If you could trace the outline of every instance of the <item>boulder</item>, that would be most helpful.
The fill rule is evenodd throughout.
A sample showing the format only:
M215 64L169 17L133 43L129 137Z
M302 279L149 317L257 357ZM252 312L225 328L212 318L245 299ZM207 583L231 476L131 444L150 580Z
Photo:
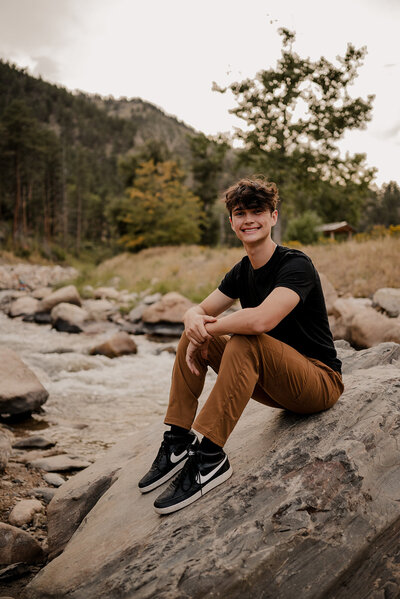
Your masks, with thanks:
M11 453L12 447L11 442L12 434L0 425L0 473L3 472L6 467Z
M128 333L122 331L117 333L104 342L96 346L90 350L90 355L98 355L96 354L104 355L110 358L113 358L125 355L137 353L137 346L134 340L130 337Z
M0 413L13 415L23 413L29 413L38 409L48 399L48 393L36 376L24 363L12 349L0 348Z
M354 347L361 349L368 348L383 342L390 341L400 344L400 318L392 319L378 312L372 308L366 307L357 312L354 316L351 322L350 333L350 341Z
M43 510L43 505L39 500L35 499L23 499L16 504L13 508L10 514L8 519L10 524L16 526L22 526L31 522L35 514Z
M77 306L81 306L81 299L78 291L74 285L70 285L68 286L62 287L49 295L40 301L38 308L38 312L51 312L54 307L59 304L64 303L73 304Z
M38 308L39 301L31 296L22 296L12 302L9 308L9 316L13 317L29 315L33 315L37 312Z
M399 362L349 370L345 378L346 392L331 410L310 417L276 410L251 402L226 446L234 471L229 480L183 510L166 517L158 517L151 506L157 493L139 494L137 481L149 467L159 445L162 431L159 426L138 432L111 449L104 458L60 487L49 506L49 544L60 551L68 535L72 535L63 552L46 566L26 589L25 599L48 599L62 597L92 599L194 597L253 597L290 599L299 595L304 599L340 599L365 596L366 589L373 589L374 597L396 597L399 593L398 565L400 552L397 541L400 525L400 462L398 458L400 411ZM346 347L338 351L354 353ZM82 555L90 555L90 559L82 561Z
M0 564L11 564L20 562L31 563L36 563L42 561L45 556L43 549L37 541L27 533L13 526L0 522Z
M169 292L157 302L151 305L145 309L142 315L142 320L146 323L158 323L163 322L178 323L182 323L185 312L193 305L192 302L177 292Z
M372 306L372 301L367 298L359 298L350 297L346 298L339 298L334 302L329 319L330 324L334 339L344 339L351 342L351 327L354 316L363 308Z
M50 472L55 472L77 470L83 469L90 466L90 462L79 457L67 454L62 454L53 456L37 458L27 462L32 466L32 467Z
M51 320L53 328L59 331L71 333L79 333L83 331L84 325L89 317L87 311L79 307L79 306L68 303L60 303L51 310Z
M102 287L95 289L93 292L93 297L96 299L111 299L118 300L120 295L119 291L112 287Z
M373 297L373 304L381 308L387 313L389 317L398 317L400 313L400 288L381 288L376 291Z
M335 289L329 279L323 273L319 273L320 278L323 292L327 309L328 314L331 314L333 310L333 306L337 299L338 299L338 295Z
M116 309L115 305L106 299L89 299L84 302L84 309L88 312L90 320L99 321L106 321L110 315L114 313Z

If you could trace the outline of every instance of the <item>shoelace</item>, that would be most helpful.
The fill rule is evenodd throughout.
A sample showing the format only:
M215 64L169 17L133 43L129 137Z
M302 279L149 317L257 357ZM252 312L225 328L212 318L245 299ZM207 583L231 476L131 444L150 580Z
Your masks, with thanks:
M199 454L195 451L189 449L189 456L184 466L178 476L171 482L171 486L177 488L184 480L188 476L191 484L200 482L198 480L199 465L201 461ZM200 487L201 496L202 494L202 487Z

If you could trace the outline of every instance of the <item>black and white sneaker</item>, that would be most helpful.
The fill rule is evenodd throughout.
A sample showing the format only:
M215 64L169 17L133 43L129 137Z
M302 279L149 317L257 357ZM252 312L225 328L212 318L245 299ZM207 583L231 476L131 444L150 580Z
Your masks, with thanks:
M224 482L232 475L233 471L231 467L227 456L223 450L213 453L206 453L198 449L189 449L189 458L184 467L174 480L170 483L165 491L155 500L154 507L156 512L160 514L168 514L183 508L189 505L201 497L210 490Z
M173 435L170 431L166 431L158 453L150 469L142 478L138 483L139 489L142 493L149 492L158 487L167 481L182 469L188 458L188 452L189 448L197 448L199 444L198 438L194 433L190 431L185 435Z

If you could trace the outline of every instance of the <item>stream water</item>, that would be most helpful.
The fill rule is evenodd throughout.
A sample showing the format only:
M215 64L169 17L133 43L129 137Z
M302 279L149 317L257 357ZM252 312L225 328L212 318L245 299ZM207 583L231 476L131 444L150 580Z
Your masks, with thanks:
M15 351L34 372L50 394L41 413L12 426L17 434L40 432L57 443L57 449L92 459L99 457L106 449L132 432L155 422L160 421L160 436L163 429L162 422L168 400L169 388L174 355L166 352L156 353L167 344L153 342L142 336L134 336L139 350L137 354L112 359L102 356L87 355L90 348L106 339L112 332L90 335L82 333L77 335L57 332L48 325L40 325L24 322L19 319L11 319L0 311L0 344ZM207 375L203 396L209 392L216 376L211 370Z

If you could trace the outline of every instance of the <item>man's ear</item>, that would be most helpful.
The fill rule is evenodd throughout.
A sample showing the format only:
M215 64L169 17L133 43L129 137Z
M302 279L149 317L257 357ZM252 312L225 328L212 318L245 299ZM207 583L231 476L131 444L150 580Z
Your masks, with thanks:
M233 229L232 218L233 217L229 216L229 221L232 229Z
M273 223L272 221L272 226L275 226L276 222L277 224L278 216L278 212L276 209L274 212L273 210L271 217L272 215Z

